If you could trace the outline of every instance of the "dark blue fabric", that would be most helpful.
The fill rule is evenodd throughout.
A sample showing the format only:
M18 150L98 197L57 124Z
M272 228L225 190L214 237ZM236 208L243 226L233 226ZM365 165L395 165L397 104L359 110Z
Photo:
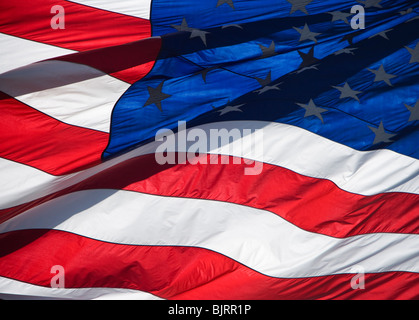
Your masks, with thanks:
M377 7L366 4L366 29L354 31L349 24L352 16L347 17L347 21L332 21L332 11L350 12L351 7L359 3L355 1L314 0L305 7L308 14L300 10L291 13L293 5L285 0L233 0L234 10L227 2L217 6L218 0L195 1L185 0L153 0L152 15L153 36L162 36L162 48L155 66L145 78L132 85L119 100L113 111L109 145L104 154L105 159L124 152L154 139L155 133L162 128L176 129L178 121L187 121L188 127L210 122L241 120L254 120L273 121L295 125L358 150L389 149L419 159L419 121L413 120L411 107L419 108L419 62L412 62L412 51L419 46L419 5L417 1L380 0ZM382 124L386 134L392 135L390 141L374 143L377 134L370 128L379 128ZM307 115L302 105L308 105L310 101L323 110L321 116ZM371 70L379 70L382 65L386 73L394 75L389 81L375 81L375 75ZM358 92L356 99L349 97L341 99L341 93L337 88L346 85ZM318 34L313 38L300 42L300 31L307 25L310 31ZM239 106L240 112L220 112L226 105ZM273 89L260 93L256 91L267 85L278 85L279 90ZM150 90L164 94L151 99Z

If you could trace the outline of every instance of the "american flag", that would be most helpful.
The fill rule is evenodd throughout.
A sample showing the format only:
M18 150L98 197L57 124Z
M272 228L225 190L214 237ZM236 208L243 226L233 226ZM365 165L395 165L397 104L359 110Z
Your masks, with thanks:
M419 3L415 0L207 0L203 1L183 0L31 0L0 1L0 299L68 299L263 300L288 299L419 299ZM251 130L253 140L242 137L200 155L202 162L157 163L158 130L172 130L177 138L186 133L178 129L181 121L189 134L217 130ZM257 174L244 175L251 162L263 165ZM169 153L179 157L189 150L179 143ZM244 149L229 148L239 141Z

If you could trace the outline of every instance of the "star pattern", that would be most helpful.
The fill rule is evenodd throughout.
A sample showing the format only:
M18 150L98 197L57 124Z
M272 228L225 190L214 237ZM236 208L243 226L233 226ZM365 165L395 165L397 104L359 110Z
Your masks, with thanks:
M206 79L208 72L209 72L213 70L218 68L218 66L214 66L212 67L206 68L201 71L200 72L200 73L202 77L204 82L206 83Z
M419 42L418 42L415 48L416 49L413 49L409 47L405 47L409 52L411 54L411 58L409 62L410 63L419 63Z
M361 30L358 31L356 31L346 35L340 40L340 42L347 41L351 45L353 45L354 38L364 32Z
M194 29L191 31L191 35L190 38L194 38L197 37L201 38L202 42L207 46L206 37L207 34L209 34L209 32L203 31L198 29Z
M392 141L391 139L395 136L397 135L393 134L390 134L386 132L384 127L383 122L381 122L378 128L373 127L369 126L368 127L374 132L375 136L374 140L372 144L373 145L379 144L382 143L391 143Z
M217 4L217 8L218 7L224 4L228 4L232 9L235 9L234 5L233 0L218 0Z
M216 110L220 113L219 115L221 116L228 113L233 112L244 112L239 108L241 107L245 104L241 104L239 105L231 106L227 106L220 110Z
M310 4L313 0L287 0L292 6L290 13L291 14L299 10L308 15L309 14L306 8L306 6Z
M315 64L320 61L320 60L314 57L314 47L311 47L311 48L308 53L305 53L299 50L298 51L299 54L302 59L302 63L300 64L299 68L304 68L312 65Z
M340 91L341 92L340 99L348 98L352 98L360 102L360 101L357 95L361 93L361 91L356 91L351 88L347 82L346 82L343 87L333 86L332 87Z
M373 73L375 76L374 82L378 82L383 81L389 85L389 86L393 86L393 85L390 80L395 77L397 76L395 75L386 73L386 72L383 65L381 65L378 70L373 70L368 68L367 70Z
M307 53L297 49L297 51L302 61L298 69L290 74L299 74L307 70L317 70L320 62L314 55L314 46L312 46ZM144 106L155 104L160 111L162 111L162 101L172 96L162 91L164 82L161 82L156 88L148 87L149 97ZM327 108L317 106L311 98L306 104L298 102L294 103L305 110L304 118L308 118L313 117L318 119L324 124L323 113L328 112ZM259 95L261 95L269 91L281 91L280 86L285 82L281 82L271 86L273 72L269 71L265 78L254 77L261 87L253 92ZM384 143L391 143L396 134L390 133L385 130L382 120L378 127L367 126L375 135L372 145ZM371 68L365 68L375 76L373 82L384 82L389 86L394 86L392 81L397 75L386 72L384 65L382 64L375 69ZM206 36L209 32L194 28L189 27L184 17L180 25L172 25L177 31L190 33L190 39L199 37L206 46L207 42ZM317 38L321 33L312 31L306 22L303 27L292 27L300 35L299 42L308 41L318 42ZM349 98L361 102L358 96L363 91L358 91L351 88L348 82L344 82L343 86L331 86L340 92L339 99ZM299 11L307 15L309 14L306 8L313 0L286 0L291 4L290 15ZM274 57L280 53L276 52L274 39L268 46L258 44L262 54L254 60ZM349 17L354 14L341 11L331 11L327 14L331 15L331 23L339 21L349 25ZM221 116L234 112L244 112L241 108L244 104L232 105L228 104L222 108L213 109ZM404 104L406 108L410 113L408 122L419 121L419 99L414 106ZM419 63L419 42L414 48L406 46L406 50L411 54L410 63ZM382 8L381 4L382 0L357 0L357 2L363 4L365 8ZM348 34L342 38L339 42L346 41L352 46L354 42L355 37L360 35L364 32L360 30ZM357 48L353 47L346 47L332 53L336 56L344 54L355 56ZM388 33L394 29L388 29L372 35L368 39L382 37L383 39L390 40ZM227 5L234 10L235 8L233 0L217 0L216 8ZM208 72L220 67L214 66L205 68L200 72L205 84ZM221 26L221 29L235 28L239 31L244 29L242 25L233 23ZM410 9L400 12L402 16L410 13L414 10Z
M259 44L260 49L262 50L262 54L260 58L259 56L259 59L262 59L270 57L277 55L277 54L275 51L275 45L274 41L272 41L269 47L267 47L263 45Z
M413 121L419 121L419 99L418 99L414 107L410 106L406 104L405 103L406 108L410 111L411 114L408 121L410 122Z
M334 53L334 55L347 54L355 55L354 50L357 50L357 48L345 48L340 50L339 50Z
M171 26L177 30L177 31L182 32L191 32L192 28L189 28L189 27L185 18L183 18L181 25L173 25Z
M143 106L144 107L149 106L147 105L155 104L160 111L162 111L162 106L161 102L166 99L172 96L170 95L162 92L164 81L163 81L155 88L149 86L147 87L149 95L148 99Z
M328 110L323 108L317 107L312 99L311 98L308 104L295 103L306 110L304 117L307 118L305 117L315 116L320 119L322 123L324 123L323 116L322 118L322 113L329 111Z
M271 79L271 72L270 70L268 74L265 79L261 78L255 78L263 88L254 91L259 94L259 95L271 90L280 90L279 86L283 83L279 83L275 85L268 85L272 82Z
M339 21L341 20L347 24L349 24L349 22L347 18L352 15L351 13L347 13L339 11L332 11L334 12L329 12L327 13L332 15L332 22Z
M283 82L279 83L275 85L267 85L262 87L261 89L255 90L255 92L259 94L259 95L271 90L282 90L279 87L279 86L284 83Z
M262 79L264 78L255 78L259 83L261 86L265 86L272 82L271 77L271 71L269 71L269 72L266 77L266 78Z
M380 36L387 40L390 40L387 34L387 32L389 32L393 30L394 29L389 29L382 31L369 37L368 39L374 38L375 37Z
M317 36L321 34L322 33L319 33L311 32L307 24L307 22L304 27L301 29L294 27L292 28L295 30L300 33L300 37L299 41L301 42L306 40L310 40L315 42L317 43L316 35Z
M407 8L409 9L398 12L402 15L405 15L410 13L413 12L413 8Z
M185 18L183 18L182 23L181 25L172 25L173 28L180 32L191 32L190 39L194 38L199 37L205 45L206 46L207 45L206 36L209 32L194 28L191 28L189 27Z
M298 74L299 74L305 71L310 70L319 70L318 67L318 65L310 65L312 66L304 67L293 72L293 73Z

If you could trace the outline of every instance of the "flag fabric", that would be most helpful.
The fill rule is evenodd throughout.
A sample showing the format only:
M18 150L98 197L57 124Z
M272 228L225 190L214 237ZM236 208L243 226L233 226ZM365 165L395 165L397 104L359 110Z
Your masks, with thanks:
M62 0L0 1L0 298L101 299L180 299L193 300L240 299L259 300L294 299L419 299L419 3L415 0L210 0L202 1L180 0ZM213 130L228 132L249 132L249 137L239 136L194 158L185 158L199 134L209 138ZM163 141L155 137L162 130L174 133L176 143L164 156L175 155L176 163L159 163L156 152ZM258 165L260 170L255 174L244 173Z

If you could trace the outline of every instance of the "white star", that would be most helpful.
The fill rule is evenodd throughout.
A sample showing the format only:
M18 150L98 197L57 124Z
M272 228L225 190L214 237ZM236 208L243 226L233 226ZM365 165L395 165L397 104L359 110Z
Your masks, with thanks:
M405 105L406 107L411 113L409 120L409 122L414 121L419 121L419 99L418 99L414 107L410 106L406 104Z
M206 40L206 35L210 33L199 29L189 27L187 23L185 18L183 18L182 23L181 25L172 25L172 27L181 32L189 32L191 33L190 38L200 37L204 44L207 45Z
M269 46L270 47L266 47L260 43L259 46L262 52L262 55L258 58L261 59L262 59L274 56L278 54L275 51L275 44L273 40Z
M245 104L241 104L239 105L231 106L227 106L220 110L217 111L220 113L220 117L221 116L227 113L232 112L244 112L239 108Z
M321 34L322 33L319 33L311 32L307 24L307 22L304 27L301 29L294 27L293 28L300 33L300 37L299 41L301 42L307 40L311 40L317 43L317 39L315 37Z
M265 86L272 82L271 76L271 72L270 70L265 78L261 78L255 77L255 78L259 83L261 86Z
M309 14L306 8L306 6L312 2L312 0L287 0L292 6L290 13L291 14L299 10L308 15Z
M342 49L334 53L334 55L347 54L355 55L354 50L357 50L357 48L345 48L343 49Z
M317 66L319 65L311 65L313 66L304 67L293 72L293 73L298 74L299 74L307 70L319 70Z
M373 145L381 143L388 143L392 142L391 138L395 136L395 134L390 134L385 131L383 124L383 122L381 122L378 128L373 127L369 126L370 130L371 130L375 133L375 137L373 143Z
M269 86L271 85L267 85L260 89L253 91L255 92L259 94L259 95L268 91L273 90L282 90L279 87L282 83L283 82L279 83L275 85Z
M373 35L368 38L369 39L379 36L383 37L384 39L389 40L389 39L386 33L393 30L392 27L391 29L385 30Z
M327 109L322 109L324 108L317 107L312 99L311 98L308 104L305 104L295 103L306 110L304 117L315 116L318 118L324 123L323 117L322 117L321 113L328 111Z
M419 64L419 42L418 42L415 48L416 49L413 49L409 47L406 46L405 48L408 50L411 55L410 63L414 63L418 62Z
M163 80L156 88L148 86L147 90L148 88L149 97L148 99L143 106L144 107L149 106L147 105L155 104L160 111L162 111L162 101L172 96L163 92L162 93L164 82Z
M408 8L408 9L404 11L402 11L398 12L402 15L405 15L410 13L413 12L413 8Z
M393 86L390 80L395 77L397 76L395 75L386 73L386 72L383 65L381 65L378 70L373 70L368 68L369 71L375 74L375 78L374 82L384 81L385 82L390 86Z
M191 38L200 37L206 47L207 46L206 39L206 35L210 33L208 32L197 29L193 29L191 33L190 39Z
M343 87L331 86L334 88L340 91L341 92L340 99L346 98L349 97L354 99L360 102L359 97L358 99L357 94L361 93L361 91L356 91L351 89L348 83L346 82Z
M346 24L350 24L349 23L347 19L347 18L352 15L351 13L347 13L339 11L332 11L334 12L329 12L327 13L332 15L332 22L333 22L341 20L345 22Z
M302 60L302 62L299 67L300 68L302 68L310 66L319 62L319 59L315 58L314 55L314 46L311 48L308 53L305 53L299 50L297 50Z
M223 4L227 4L233 9L235 9L234 6L233 0L218 0L217 7L218 7Z

